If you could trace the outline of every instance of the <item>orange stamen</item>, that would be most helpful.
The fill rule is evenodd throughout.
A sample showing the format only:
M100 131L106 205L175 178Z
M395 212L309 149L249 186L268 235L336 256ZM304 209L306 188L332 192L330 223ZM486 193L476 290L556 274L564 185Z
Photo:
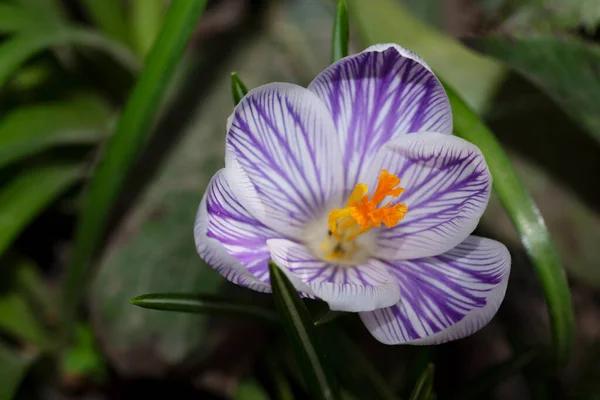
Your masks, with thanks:
M375 227L380 227L382 223L388 228L395 227L408 211L407 205L400 203L394 205L390 202L380 207L380 203L388 196L396 198L405 190L398 186L401 179L385 170L382 170L378 180L378 184L370 199L367 184L357 184L349 198L345 208L332 211L329 216L329 229L335 237L346 242L351 240Z

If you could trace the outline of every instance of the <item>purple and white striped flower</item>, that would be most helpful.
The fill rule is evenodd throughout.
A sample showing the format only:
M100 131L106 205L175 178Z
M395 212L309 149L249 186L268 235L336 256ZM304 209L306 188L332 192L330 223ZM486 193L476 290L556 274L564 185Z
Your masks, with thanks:
M200 256L231 282L259 291L270 292L268 262L272 258L303 295L325 300L333 310L357 312L373 336L385 344L433 344L468 336L488 323L498 309L506 291L510 269L510 256L504 245L492 240L471 236L489 200L492 176L478 147L452 135L452 114L445 90L425 62L410 51L395 45L378 45L332 64L306 88L291 84L274 83L255 88L243 98L228 121L225 165L213 178L200 205L194 229L196 245Z

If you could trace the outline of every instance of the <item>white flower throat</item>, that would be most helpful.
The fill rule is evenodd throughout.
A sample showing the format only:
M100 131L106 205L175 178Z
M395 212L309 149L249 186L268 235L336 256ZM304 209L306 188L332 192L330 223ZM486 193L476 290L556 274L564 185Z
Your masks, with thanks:
M379 205L387 196L399 197L405 189L398 187L401 179L385 170L381 170L377 186L372 196L369 198L367 185L360 183L356 185L349 198L345 208L332 210L328 217L326 234L315 237L314 232L324 231L322 224L316 223L307 227L307 231L312 237L307 242L308 246L316 256L325 261L338 264L359 264L365 262L370 257L375 246L375 236L369 233L372 229L383 224L386 228L390 228L398 224L408 211L406 204L389 202L383 205Z

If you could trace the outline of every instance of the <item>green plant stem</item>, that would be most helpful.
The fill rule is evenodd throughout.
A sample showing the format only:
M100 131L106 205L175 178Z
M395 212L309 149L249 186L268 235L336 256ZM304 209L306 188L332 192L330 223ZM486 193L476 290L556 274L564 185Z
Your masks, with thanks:
M183 54L189 38L206 5L206 0L172 1L165 17L165 21L127 103L113 135L109 141L104 156L98 166L87 190L85 202L77 228L74 247L67 270L63 291L64 332L65 338L69 336L78 304L85 285L85 271L92 260L105 231L106 225L114 202L125 181L128 172L149 135L154 118L177 65Z
M525 249L534 265L538 276L542 284L550 315L556 363L561 366L569 359L574 337L574 321L569 286L559 256L540 212L514 170L508 157L493 134L474 112L449 85L445 84L452 108L455 134L477 145L482 151L494 179L493 186L495 194L501 202L515 227Z

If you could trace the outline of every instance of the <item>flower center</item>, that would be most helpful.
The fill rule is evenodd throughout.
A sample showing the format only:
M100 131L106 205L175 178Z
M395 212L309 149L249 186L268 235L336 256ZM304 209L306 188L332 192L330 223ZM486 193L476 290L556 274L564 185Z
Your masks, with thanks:
M375 227L379 227L383 224L387 229L395 226L405 215L408 210L407 205L400 203L394 204L390 201L385 204L381 205L384 199L389 196L397 198L405 189L398 187L401 179L383 169L378 179L378 183L373 195L369 197L367 185L360 183L356 185L349 198L345 208L332 210L328 218L328 236L320 243L320 249L325 259L329 261L352 262L363 262L369 256L357 238Z

